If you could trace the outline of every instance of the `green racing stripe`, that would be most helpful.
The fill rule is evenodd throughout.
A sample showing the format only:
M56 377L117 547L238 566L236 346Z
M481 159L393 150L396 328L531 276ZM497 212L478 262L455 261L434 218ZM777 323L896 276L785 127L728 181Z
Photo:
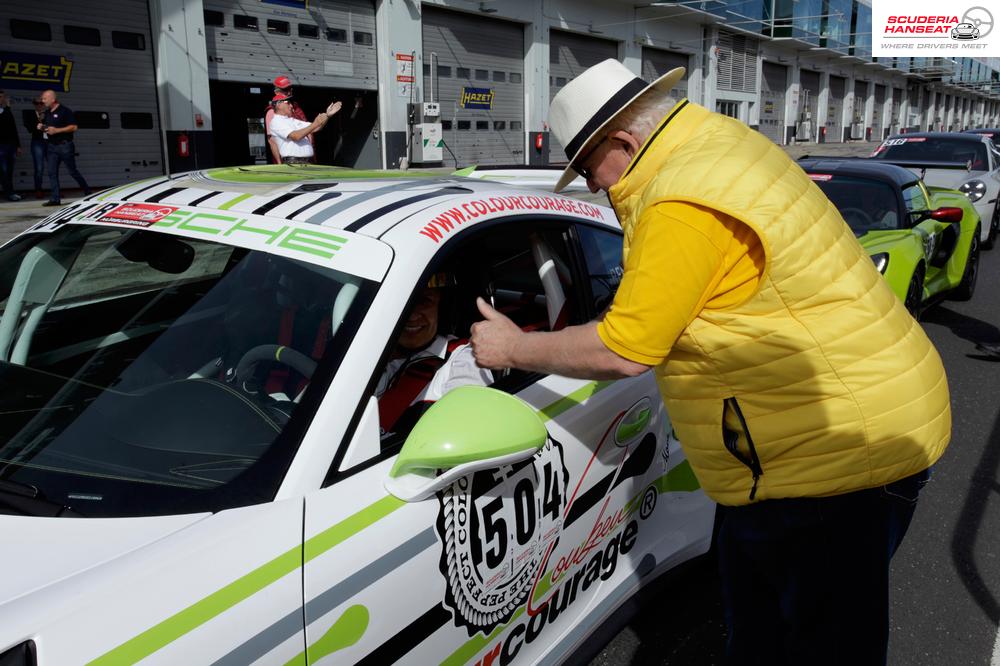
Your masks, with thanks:
M407 503L392 496L386 496L305 541L302 547L296 546L116 647L110 651L89 662L89 666L105 666L134 663L145 658L219 615L354 535L389 515ZM543 422L556 417L610 385L610 381L588 383L572 393L537 411Z

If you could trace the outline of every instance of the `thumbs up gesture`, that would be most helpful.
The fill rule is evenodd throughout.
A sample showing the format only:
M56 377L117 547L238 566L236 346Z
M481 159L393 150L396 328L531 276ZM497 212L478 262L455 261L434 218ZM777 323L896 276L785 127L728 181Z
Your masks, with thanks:
M520 338L524 333L513 321L490 306L481 296L475 303L484 319L472 325L470 342L476 362L480 367L490 369L501 369L515 367L513 360L514 350Z

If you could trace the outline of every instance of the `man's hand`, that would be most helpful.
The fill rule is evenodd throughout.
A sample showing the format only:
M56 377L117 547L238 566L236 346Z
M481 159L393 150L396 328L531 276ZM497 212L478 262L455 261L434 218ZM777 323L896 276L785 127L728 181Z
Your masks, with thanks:
M480 367L490 369L501 369L515 367L513 355L514 348L524 333L513 321L493 308L480 296L475 303L485 320L472 324L470 343L475 360Z
M340 110L342 106L342 102L336 100L336 102L329 104L326 110L326 113L331 116L335 114Z

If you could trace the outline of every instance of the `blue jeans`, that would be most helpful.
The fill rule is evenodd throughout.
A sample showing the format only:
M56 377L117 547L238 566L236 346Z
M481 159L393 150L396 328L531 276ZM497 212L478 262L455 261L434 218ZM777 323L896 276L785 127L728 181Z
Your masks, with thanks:
M888 639L889 563L907 531L920 490L929 478L929 469L886 486L831 497L769 500L741 507L719 507L721 519L718 536L718 551L727 632L727 662L732 665L882 666L886 663Z
M34 171L34 189L39 192L42 188L42 181L47 165L47 152L48 142L44 139L34 137L31 141L31 153L33 161Z
M61 197L59 181L59 166L61 162L65 163L69 172L86 194L90 193L89 187L77 168L75 161L75 148L73 140L59 143L54 143L50 141L47 153L48 171L51 189L51 201L57 202L61 201Z
M4 196L9 198L14 194L13 183L14 164L16 156L16 146L12 144L0 144L0 186L2 186Z

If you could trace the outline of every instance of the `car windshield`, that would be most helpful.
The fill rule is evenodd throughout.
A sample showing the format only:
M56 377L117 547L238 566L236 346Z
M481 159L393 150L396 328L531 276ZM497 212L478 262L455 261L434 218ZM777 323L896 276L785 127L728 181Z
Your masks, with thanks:
M945 138L923 137L913 137L911 138L890 138L878 148L872 157L878 159L935 162L971 162L973 170L987 170L988 160L986 146L981 141L960 140Z
M898 201L893 188L885 182L857 177L833 175L817 175L811 176L820 188L833 203L856 235L862 235L871 231L900 229L900 219Z
M375 291L374 283L324 267L238 247L142 230L73 224L49 234L29 234L0 249L0 513L114 517L214 511L273 499L289 462Z

